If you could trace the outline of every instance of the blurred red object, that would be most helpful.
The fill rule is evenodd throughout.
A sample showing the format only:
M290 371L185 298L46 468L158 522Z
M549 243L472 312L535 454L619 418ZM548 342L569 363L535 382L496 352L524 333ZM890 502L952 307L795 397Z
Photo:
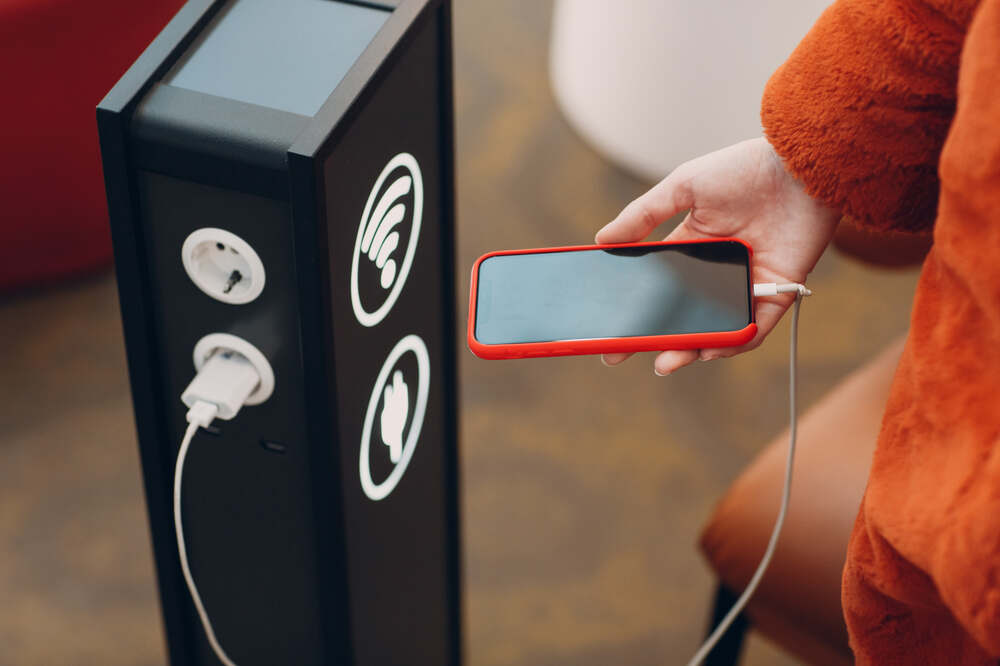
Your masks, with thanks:
M180 7L183 0L90 0L0 0L0 82L3 98L0 115L0 291L31 284L46 283L109 265L111 249L96 126L96 105Z

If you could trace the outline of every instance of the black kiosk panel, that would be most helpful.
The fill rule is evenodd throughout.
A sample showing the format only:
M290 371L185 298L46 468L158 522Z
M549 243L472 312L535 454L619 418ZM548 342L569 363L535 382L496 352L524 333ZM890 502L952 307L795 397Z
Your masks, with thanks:
M433 629L449 622L448 519L445 463L449 454L447 378L453 342L445 329L449 295L440 278L441 267L452 262L446 239L453 234L442 222L442 201L451 195L443 180L440 147L447 132L446 119L432 111L443 93L439 22L427 21L417 26L399 61L369 98L363 100L326 159L324 172L326 225L328 229L331 308L334 319L340 441L359 445L340 447L347 521L349 579L365 591L352 596L352 617L358 620L355 649L363 663L448 663L448 638ZM393 397L399 390L408 393L410 410ZM351 165L351 174L345 177L344 164ZM428 514L427 505L441 508ZM435 634L438 640L418 639ZM438 61L436 68L423 64Z
M185 5L98 107L98 122L145 488L170 658L173 664L218 664L180 573L171 502L174 463L186 424L179 396L195 373L191 351L206 334L234 335L258 348L274 369L274 395L195 435L185 468L183 511L188 559L215 634L233 662L240 664L460 664L457 474L450 5L446 0L340 2L336 0L193 0ZM207 229L235 234L258 253L267 280L250 302L229 302L196 285L181 258L188 239Z

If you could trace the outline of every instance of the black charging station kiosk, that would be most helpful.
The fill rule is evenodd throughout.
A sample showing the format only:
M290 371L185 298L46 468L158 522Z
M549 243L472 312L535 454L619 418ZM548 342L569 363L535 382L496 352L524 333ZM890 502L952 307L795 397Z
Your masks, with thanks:
M190 0L100 103L97 114L140 451L170 660L174 664L216 664L181 576L172 520L171 493L175 460L185 424L181 393L195 373L192 358L196 344L212 332L237 336L259 349L274 371L271 397L195 436L184 474L184 521L191 567L220 643L239 666L332 664L455 665L461 663L454 290L453 122L450 1L446 0ZM262 289L246 302L220 300L195 283L182 258L189 238L200 229L230 232L251 247L260 261ZM385 420L393 387L395 416Z

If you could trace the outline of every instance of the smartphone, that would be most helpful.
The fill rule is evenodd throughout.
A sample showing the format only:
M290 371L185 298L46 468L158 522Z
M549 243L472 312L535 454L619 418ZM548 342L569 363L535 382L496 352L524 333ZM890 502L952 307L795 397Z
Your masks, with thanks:
M472 273L467 346L480 358L495 359L736 346L749 342L756 333L752 296L751 267L752 249L745 241L730 238L692 241L673 241L533 249L491 252L476 260Z

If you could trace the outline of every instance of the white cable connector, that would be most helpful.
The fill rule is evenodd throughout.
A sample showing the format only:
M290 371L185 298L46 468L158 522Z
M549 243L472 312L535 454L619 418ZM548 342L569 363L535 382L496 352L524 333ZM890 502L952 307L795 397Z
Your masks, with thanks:
M190 408L186 415L186 420L190 426L208 428L211 424L218 414L218 406L213 403L197 400Z
M797 293L803 296L811 296L812 292L805 285L797 283L786 283L782 284L776 283L755 283L753 286L753 297L774 296L783 293Z
M182 400L189 408L186 417L188 424L178 454L175 466L173 493L173 507L175 532L182 573L211 648L220 661L226 666L237 666L226 653L216 637L210 619L202 601L190 569L184 535L182 516L182 483L184 466L192 440L199 427L208 428L215 418L233 419L261 382L260 375L252 363L239 353L226 349L218 349L204 364L182 395Z

